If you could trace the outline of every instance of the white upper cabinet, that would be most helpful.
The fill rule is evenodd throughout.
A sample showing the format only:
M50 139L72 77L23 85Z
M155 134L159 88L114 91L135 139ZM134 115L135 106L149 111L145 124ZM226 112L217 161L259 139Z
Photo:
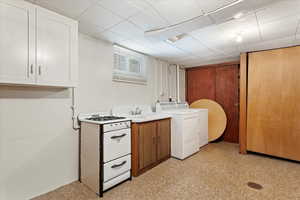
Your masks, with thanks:
M68 86L72 86L74 82L73 78L76 72L72 70L76 70L72 66L76 65L75 61L77 58L77 25L74 21L62 16L42 8L37 8L37 19L36 23L37 31L37 81L39 85L47 85L58 86L63 85Z
M1 61L0 66L0 83L5 84L24 84L45 86L68 87L75 87L77 82L78 58L78 23L73 20L37 6L18 0L0 0L0 31L1 35L0 42L0 46L1 52L0 57Z
M35 27L35 9L29 4L25 3L21 1L7 1L0 0L0 82L5 83L27 84L31 84L35 82L34 70L35 66Z

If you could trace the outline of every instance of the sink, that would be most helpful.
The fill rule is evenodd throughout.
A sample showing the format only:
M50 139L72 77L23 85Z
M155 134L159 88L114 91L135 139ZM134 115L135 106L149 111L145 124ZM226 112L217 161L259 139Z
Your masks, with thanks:
M158 120L168 118L172 117L171 116L167 114L161 113L149 113L149 114L133 115L127 115L126 117L132 120L132 122L144 122Z

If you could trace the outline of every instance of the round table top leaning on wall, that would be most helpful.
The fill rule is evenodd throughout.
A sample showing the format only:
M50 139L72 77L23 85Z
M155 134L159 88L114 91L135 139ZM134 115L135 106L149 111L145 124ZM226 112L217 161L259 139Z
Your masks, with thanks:
M202 99L194 102L190 105L190 108L203 108L208 109L208 136L209 142L215 141L216 140L222 136L226 128L227 122L227 118L224 110L221 105L216 102L212 100L206 99Z

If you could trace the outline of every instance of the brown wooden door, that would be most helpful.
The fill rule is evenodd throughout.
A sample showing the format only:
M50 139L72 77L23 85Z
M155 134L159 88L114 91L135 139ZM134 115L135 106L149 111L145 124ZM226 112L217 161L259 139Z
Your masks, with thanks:
M170 142L171 144L170 138L171 140L170 133L170 120L168 119L166 120L162 120L157 122L157 158L158 160L162 160L166 159L170 157Z
M225 63L227 64L221 64L204 67L200 67L196 68L188 69L186 73L187 83L186 87L187 95L187 100L189 104L190 104L197 100L202 99L210 99L215 101L219 103L224 109L228 119L227 127L223 136L223 140L230 142L238 143L239 139L239 94L238 96L239 88L239 66L237 63L231 64Z
M239 86L239 78L238 80L239 72L238 65L232 65L234 66L216 67L216 101L222 106L225 111L227 118L227 126L223 135L223 140L229 142L238 143L239 139L239 97L238 93L239 89L238 84Z
M300 80L299 76L300 72L299 61L300 47L287 48L267 51L249 53L248 91L247 128L247 150L253 151L300 161L300 125L299 121L300 117Z
M140 170L152 165L156 162L157 158L156 136L157 133L156 122L150 122L148 123L144 123L139 125L139 168Z
M216 72L214 67L210 68L200 68L187 70L187 100L189 104L190 104L200 99L210 99L215 100L215 80L216 76L215 74Z

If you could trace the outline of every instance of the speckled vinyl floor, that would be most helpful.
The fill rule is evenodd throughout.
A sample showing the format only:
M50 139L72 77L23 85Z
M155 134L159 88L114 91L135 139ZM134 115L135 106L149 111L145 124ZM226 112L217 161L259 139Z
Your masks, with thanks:
M141 176L125 183L105 193L104 194L103 200L218 200L295 200L300 199L300 163L296 163L267 157L249 154L241 156L238 152L238 145L222 142L207 145L198 153L186 160L182 161L171 159L154 168ZM60 188L54 191L34 199L35 200L94 200L99 198L86 187L78 182ZM263 186L263 190L255 190L248 187L246 183L250 181L258 183Z

